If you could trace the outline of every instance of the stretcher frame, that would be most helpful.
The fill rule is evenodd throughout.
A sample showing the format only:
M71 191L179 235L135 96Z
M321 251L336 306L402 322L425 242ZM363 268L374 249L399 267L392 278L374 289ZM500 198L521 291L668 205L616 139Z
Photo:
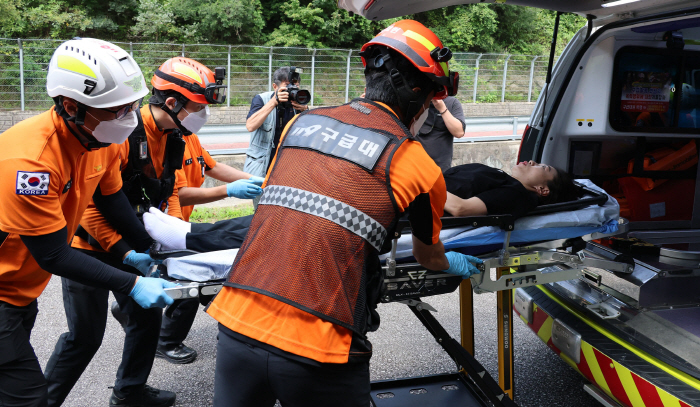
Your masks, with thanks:
M463 280L459 276L427 270L418 263L398 264L396 257L398 239L404 231L411 231L408 222L400 222L392 242L392 249L382 268L385 280L385 286L405 280L422 280L422 288L430 281L450 280L460 288L460 342L454 340L432 315L436 310L416 295L405 299L388 296L382 297L382 302L400 302L406 304L457 365L457 373L449 376L464 383L471 393L477 393L483 405L514 407L513 358L513 304L512 289L586 277L586 267L602 268L622 273L631 273L634 269L634 263L622 261L614 261L587 256L575 249L576 241L583 242L628 232L628 222L620 218L618 231L609 234L594 233L574 239L559 239L518 247L510 246L510 236L514 228L514 218L507 215L456 218L443 218L443 227L470 226L474 227L497 226L503 230L505 237L502 250L477 256L483 259L483 264L479 265L480 273ZM497 293L498 343L498 381L497 383L474 357L474 320L473 293ZM216 281L184 283L180 286L164 290L174 299L211 298L223 288L223 280ZM603 205L607 200L607 196L591 190L586 191L594 197L567 203L539 207L536 214L541 214L584 207L593 204ZM556 272L543 273L540 269L556 265L567 266ZM190 251L180 251L171 254L179 256L195 253ZM168 252L160 252L155 248L155 256L167 257ZM496 281L490 278L491 269L496 269ZM371 404L376 407L385 406L373 399ZM397 276L399 268L407 277ZM455 291L446 285L447 292Z

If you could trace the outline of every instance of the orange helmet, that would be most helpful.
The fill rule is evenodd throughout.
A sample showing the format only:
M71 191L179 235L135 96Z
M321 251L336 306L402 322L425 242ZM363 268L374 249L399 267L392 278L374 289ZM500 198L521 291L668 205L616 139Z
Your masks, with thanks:
M433 99L443 99L448 96L456 95L458 87L458 73L449 71L448 62L452 56L450 49L443 46L439 38L429 29L419 22L412 20L401 20L386 28L370 41L363 45L360 54L364 66L368 68L378 68L385 64L382 55L370 54L368 48L375 46L385 46L399 53L407 59L417 68L439 86Z
M215 73L202 64L194 60L183 57L177 57L169 59L165 62L156 70L151 82L154 88L162 92L169 91L175 91L179 93L189 100L197 103L206 104L211 104L224 103L226 96L226 92L227 86L222 84L223 80L226 77L225 68L215 68Z

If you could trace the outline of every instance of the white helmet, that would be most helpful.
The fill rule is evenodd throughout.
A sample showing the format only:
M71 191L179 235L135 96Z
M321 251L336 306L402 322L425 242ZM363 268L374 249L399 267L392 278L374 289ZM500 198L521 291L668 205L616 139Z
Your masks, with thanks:
M130 55L120 47L105 41L89 38L69 40L63 43L57 48L52 57L49 65L47 79L47 91L49 96L53 98L60 96L68 97L88 106L98 108L106 108L118 106L133 102L143 97L149 93L142 73L138 65Z

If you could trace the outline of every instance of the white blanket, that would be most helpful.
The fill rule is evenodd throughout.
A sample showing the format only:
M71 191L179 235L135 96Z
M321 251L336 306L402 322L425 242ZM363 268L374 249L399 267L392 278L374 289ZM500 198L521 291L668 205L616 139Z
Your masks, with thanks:
M230 249L228 250L216 251L175 258L166 259L163 263L167 268L169 276L176 279L200 282L223 279L227 277L239 249Z

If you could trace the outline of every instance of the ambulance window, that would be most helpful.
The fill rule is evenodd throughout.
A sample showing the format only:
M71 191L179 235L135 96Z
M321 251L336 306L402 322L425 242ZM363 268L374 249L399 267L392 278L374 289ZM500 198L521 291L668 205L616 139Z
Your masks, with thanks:
M700 56L694 56L686 58L682 76L683 80L680 101L678 126L687 129L700 129Z
M672 50L634 47L627 47L620 50L616 57L614 73L615 77L612 95L610 122L612 127L619 131L650 132L667 132L670 127L678 127L676 115L675 99L680 93L677 88L678 82L678 73L682 57Z

